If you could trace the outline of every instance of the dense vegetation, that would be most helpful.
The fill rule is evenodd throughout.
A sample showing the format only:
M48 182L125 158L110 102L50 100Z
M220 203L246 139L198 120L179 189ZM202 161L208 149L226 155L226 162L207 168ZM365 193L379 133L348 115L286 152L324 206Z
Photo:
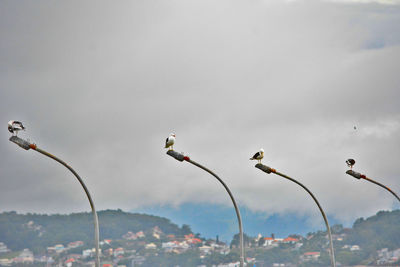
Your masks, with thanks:
M334 237L342 237L342 240L334 240L335 257L337 262L345 265L372 264L376 263L377 255L377 251L381 249L386 248L393 250L400 248L400 210L390 212L388 211L380 211L375 215L366 219L361 218L356 220L352 228L343 229L342 225L332 225L331 230ZM246 251L247 256L254 257L259 261L269 266L275 263L292 263L301 266L330 266L330 258L327 252L329 245L326 231L317 231L319 232L309 233L305 239L298 236L291 236L301 240L302 246L298 247L288 244L281 244L277 247L266 249L258 247L254 239L245 235L244 240L245 244L254 248ZM310 262L299 263L299 258L306 252L321 252L320 259ZM239 242L239 238L236 234L231 242L231 246L237 246ZM351 251L349 246L358 245L361 250Z
M400 210L390 212L388 211L382 211L378 212L375 216L370 217L366 219L361 218L356 220L354 224L351 232L348 238L348 243L359 245L368 252L373 252L381 248L388 248L391 250L396 248L400 248Z
M0 242L4 242L12 250L21 250L25 248L29 248L35 252L43 252L49 246L57 244L65 244L75 241L80 240L89 245L93 245L93 218L92 213L73 213L69 215L65 215L27 214L25 215L14 212L5 212L0 214ZM98 212L100 228L100 235L102 239L121 239L122 236L129 231L136 232L141 231L148 232L157 225L165 234L173 234L177 236L182 236L191 232L190 226L186 225L180 227L165 218L142 214L136 214L124 212L120 210L107 210Z
M16 212L6 212L0 214L0 242L4 242L13 251L28 248L36 253L45 251L46 247L61 243L65 245L70 242L80 240L85 242L86 246L93 246L93 218L91 213L75 213L68 215L17 214ZM336 260L344 265L371 264L377 263L377 250L384 248L391 250L400 249L400 210L390 212L386 211L378 212L375 216L365 219L361 218L356 220L352 228L344 228L340 225L331 226L334 242ZM262 247L263 239L257 240L244 234L244 242L246 246L246 256L256 258L257 262L270 266L274 263L292 263L301 266L326 266L330 264L330 258L327 252L329 244L326 231L319 231L303 237L296 235L290 236L300 240L301 245L280 243L277 247ZM107 210L98 212L100 227L100 233L101 239L113 239L112 248L123 247L134 249L140 253L144 245L137 246L133 243L120 238L129 231L134 232L142 231L146 234L145 243L154 242L152 234L153 229L156 225L166 234L172 234L179 238L192 232L188 225L178 226L165 218L141 214L126 213L120 210ZM147 255L143 266L196 266L201 263L209 266L223 262L228 263L238 259L238 250L239 236L235 235L231 243L232 251L226 255L214 253L200 259L198 250L189 250L181 254L167 253L161 250L157 250L152 254ZM303 254L310 251L321 252L319 259L311 262L301 262L300 260ZM349 250L349 246L359 245L359 250Z

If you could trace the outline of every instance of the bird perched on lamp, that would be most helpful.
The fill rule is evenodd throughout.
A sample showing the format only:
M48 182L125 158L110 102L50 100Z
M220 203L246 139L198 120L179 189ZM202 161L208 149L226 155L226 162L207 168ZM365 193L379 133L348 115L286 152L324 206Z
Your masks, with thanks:
M346 163L348 166L349 167L352 169L353 165L355 164L355 160L353 159L350 159L346 160Z
M249 159L252 160L258 160L259 163L261 163L261 160L264 156L264 150L261 148L258 152L254 154L252 158Z
M173 147L175 140L176 135L173 133L172 132L166 140L165 147L165 148L169 148L169 150L173 150Z
M14 136L14 132L16 136L18 132L18 131L23 130L25 130L25 128L22 124L21 122L13 120L10 120L8 123L8 128L9 132L11 132Z

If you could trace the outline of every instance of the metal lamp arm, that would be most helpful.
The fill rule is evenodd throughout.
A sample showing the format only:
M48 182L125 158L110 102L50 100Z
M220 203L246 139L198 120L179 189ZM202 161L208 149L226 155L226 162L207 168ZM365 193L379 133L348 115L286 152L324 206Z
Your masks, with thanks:
M330 247L331 265L334 267L336 267L334 252L333 243L329 224L326 216L321 206L316 198L308 188L301 183L294 179L286 175L279 172L274 169L260 163L259 163L255 165L255 167L260 169L265 172L269 174L274 173L287 179L299 185L300 186L309 193L309 194L313 199L317 205L323 217L327 230L330 243Z
M213 176L222 184L229 195L231 199L234 206L238 221L239 228L240 256L240 267L244 267L244 243L243 236L242 221L239 209L233 196L233 195L227 185L213 172L207 168L196 162L190 159L189 157L182 154L173 150L169 150L168 149L167 154L179 161L186 161L200 168L209 173Z
M73 168L63 161L55 156L37 147L36 144L32 144L29 142L16 136L11 136L9 140L22 148L26 150L32 149L58 162L64 166L73 173L83 188L86 194L90 204L94 220L95 234L95 247L96 253L95 266L100 267L99 250L99 227L98 218L94 203L88 189L81 178Z

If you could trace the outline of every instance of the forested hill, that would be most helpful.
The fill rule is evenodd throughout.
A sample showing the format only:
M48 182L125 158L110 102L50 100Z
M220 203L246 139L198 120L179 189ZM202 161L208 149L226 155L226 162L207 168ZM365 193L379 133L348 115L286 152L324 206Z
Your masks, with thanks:
M353 226L351 233L348 237L348 242L352 244L357 244L361 246L368 251L374 251L378 249L385 248L393 249L400 248L400 210L393 211L380 211L375 215L366 219L361 218L356 220Z
M0 242L4 242L11 250L16 251L28 248L35 252L44 252L47 247L59 244L67 245L71 241L83 241L87 247L93 246L94 232L92 213L73 213L68 215L20 214L13 212L0 213ZM383 248L395 249L400 248L400 210L393 211L380 211L375 215L366 219L361 218L356 220L351 229L345 229L339 225L332 226L332 233L336 236L343 235L343 241L334 241L338 256L343 263L340 252L344 245L359 245L365 255L370 255ZM118 240L129 231L135 233L143 231L146 236L144 242L154 242L153 231L156 226L162 231L164 238L170 234L180 237L193 232L188 225L179 226L173 223L168 219L162 217L143 214L124 212L120 210L107 210L98 212L100 227L100 240L109 239ZM305 251L318 251L326 242L326 232L321 231L308 234L314 238L306 239L301 249Z
M13 250L20 250L24 248L29 248L38 251L42 251L48 246L53 246L56 244L65 244L78 240L83 241L87 244L93 244L94 229L92 213L88 212L78 213L74 213L67 215L61 215L57 214L53 215L39 214L19 214L15 212L5 212L0 214L0 242L6 243L9 248ZM187 225L179 226L173 223L168 219L150 215L124 212L120 210L106 210L98 212L101 239L120 239L125 234L130 231L135 233L141 231L145 233L150 233L156 225L164 234L173 234L176 236L181 236L191 233L191 228Z

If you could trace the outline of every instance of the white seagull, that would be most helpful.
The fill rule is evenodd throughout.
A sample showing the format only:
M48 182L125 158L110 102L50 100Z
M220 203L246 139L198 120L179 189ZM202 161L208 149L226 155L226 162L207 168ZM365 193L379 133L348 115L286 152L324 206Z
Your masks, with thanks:
M21 130L25 130L25 128L22 124L21 122L13 120L10 120L8 123L8 128L9 132L13 133L13 134L17 135L17 132Z
M169 150L173 150L173 147L175 140L176 135L173 133L172 132L166 140L165 147L165 148L169 148Z
M258 160L259 163L261 163L261 160L264 156L264 150L261 148L259 152L255 153L252 158L249 159L252 160Z

